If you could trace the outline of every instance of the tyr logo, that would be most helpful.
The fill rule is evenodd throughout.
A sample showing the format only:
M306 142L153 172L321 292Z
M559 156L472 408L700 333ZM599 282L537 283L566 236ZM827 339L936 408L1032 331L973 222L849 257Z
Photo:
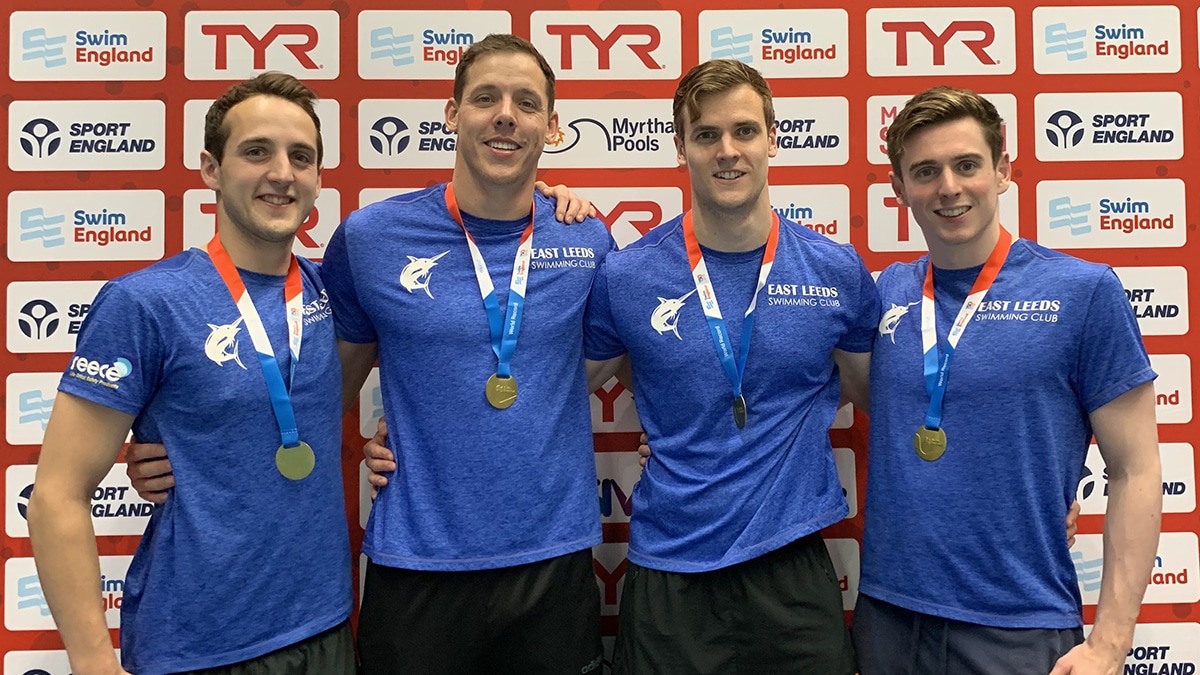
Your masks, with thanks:
M984 50L995 41L995 28L990 22L979 20L970 21L953 21L940 33L935 32L928 24L922 21L882 21L881 28L886 33L894 33L896 37L896 49L895 62L896 66L908 66L908 35L915 32L924 37L932 47L932 66L944 66L946 61L946 46L952 37L961 32L979 33L980 37L972 39L960 38L962 43L982 65L997 65L998 61L994 59Z
M620 201L606 213L596 206L597 217L604 222L610 231L624 216L629 224L635 228L640 235L644 235L662 222L662 208L657 202L646 200L639 200L635 201Z
M201 34L213 36L216 42L215 57L215 70L228 70L228 51L229 37L235 35L243 39L253 52L252 67L255 71L266 69L266 50L280 37L289 36L299 38L303 41L294 40L283 45L295 58L302 68L316 71L322 67L315 63L309 54L318 44L318 32L314 26L301 24L279 24L274 26L259 39L248 26L233 24L225 25L204 25L200 27Z
M561 70L571 70L574 66L573 52L574 36L584 36L597 49L597 69L602 70L611 70L611 51L620 38L628 36L642 39L638 42L628 41L625 46L649 69L660 70L666 67L655 61L651 53L661 44L661 34L657 26L646 24L617 25L605 38L589 25L559 25L546 25L547 34L561 37Z

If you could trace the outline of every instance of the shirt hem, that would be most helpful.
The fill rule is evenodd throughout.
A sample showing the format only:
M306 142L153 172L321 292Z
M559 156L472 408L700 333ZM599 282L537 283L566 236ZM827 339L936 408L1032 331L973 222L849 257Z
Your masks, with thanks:
M342 624L349 619L353 607L347 607L332 618L314 622L285 634L257 644L237 650L213 655L167 661L156 661L149 664L143 664L132 661L123 663L123 667L132 673L139 675L164 675L233 665L261 657L276 651L290 647ZM128 653L122 649L122 655Z
M860 582L859 593L897 606L914 612L967 623L1000 628L1023 629L1073 629L1083 626L1081 613L1077 611L1069 615L1059 612L1044 612L995 614L970 610L959 607L942 605L884 590L872 584Z
M387 553L375 547L364 544L361 551L374 563L388 567L421 571L474 571L512 567L541 561L590 548L603 542L601 535L597 533L571 542L533 551L528 551L501 557L477 558L421 558Z

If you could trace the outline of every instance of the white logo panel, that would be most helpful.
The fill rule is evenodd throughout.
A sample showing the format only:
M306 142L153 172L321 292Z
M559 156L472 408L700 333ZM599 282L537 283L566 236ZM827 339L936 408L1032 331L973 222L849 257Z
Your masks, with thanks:
M923 8L869 9L866 16L867 71L871 76L952 75L988 75L1011 74L1015 72L1015 13L1008 7Z
M847 99L840 97L818 97L814 98L774 98L778 152L771 162L772 166L838 166L846 164L849 159L848 135L849 131L849 105Z
M857 600L861 562L861 555L858 541L854 539L828 538L824 542L829 552L833 564L839 587L842 593L843 609L848 611L853 609Z
M1131 179L1126 180L1058 181L1042 181L1037 184L1038 243L1058 249L1101 248L1171 248L1183 246L1186 241L1185 185L1180 179Z
M164 167L165 103L156 100L92 101L13 101L9 107L9 135L8 164L13 171L71 171L156 170Z
M801 9L797 10L706 10L699 13L699 40L701 60L726 58L738 60L753 66L766 78L843 77L848 74L848 52L849 36L847 11L840 9Z
M108 472L94 491L92 498L91 513L95 534L99 536L139 535L144 532L154 506L137 496L126 473L126 464L116 464ZM5 531L10 538L25 538L29 537L26 516L27 503L33 491L36 465L13 465L6 470L6 488Z
M5 654L3 662L3 675L71 675L68 656L66 651L37 650L33 651L11 651ZM120 650L114 650L119 660Z
M849 187L843 184L830 184L828 185L772 185L768 186L772 209L782 218L795 222L840 243L850 243L850 211L849 204L850 194Z
M1156 416L1158 424L1186 424L1192 420L1192 389L1190 357L1185 354L1171 354L1169 355L1150 355L1151 366L1158 376L1154 383L1156 402Z
M452 168L454 164L457 135L445 127L445 111L446 99L363 99L358 106L358 148L359 164L364 168ZM562 117L561 107L556 103Z
M12 373L7 376L5 383L6 416L5 433L6 441L11 445L42 445L45 428L50 416L62 372L42 373Z
M840 448L836 447L833 449L836 467L842 487L843 494L849 507L849 512L845 519L854 518L858 512L857 482L854 451L849 448Z
M7 350L13 354L32 353L75 352L76 336L95 297L103 285L104 281L69 281L23 282L11 282L7 288L6 335Z
M1033 11L1033 50L1035 71L1041 74L1103 73L1175 73L1181 69L1180 16L1177 6L1087 6L1083 7L1036 7Z
M592 393L589 399L593 431L597 433L612 432L641 432L642 428L636 412L631 391L625 388L620 382L613 378Z
M336 168L340 163L340 128L341 124L340 103L335 99L319 99L314 102L314 109L321 121L320 136L323 148L322 165L324 169ZM212 100L192 99L184 103L184 129L203 129L207 113L213 102ZM183 163L187 169L200 170L200 157L204 142L203 135L198 133L184 133Z
M1123 673L1130 675L1195 675L1200 657L1200 624L1193 623L1139 623L1134 628L1133 643L1127 656ZM1084 625L1085 639L1091 632L1093 626Z
M321 190L312 211L298 229L293 246L293 254L319 261L323 256L325 247L341 220L340 195L336 189L326 188ZM183 197L183 248L198 248L203 249L216 232L216 205L214 191L206 189L187 190Z
M531 41L544 56L560 80L673 80L681 77L681 17L677 11L632 11L533 11L530 18Z
M540 163L541 168L622 168L631 167L674 168L677 164L673 138L674 132L670 101L653 99L601 100L566 100L555 103L559 112L560 139L545 146Z
M867 101L867 157L870 164L891 165L887 153L887 130L905 104L912 96L872 96ZM1002 120L1002 132L1004 137L1002 150L1008 153L1010 160L1017 160L1019 146L1017 104L1015 95L1006 94L980 94L995 106Z
M471 10L467 11L382 11L366 10L358 14L358 46L357 59L359 76L367 80L453 80L456 67L467 49L477 41L493 33L512 33L511 15L506 11Z
M13 191L8 196L8 258L16 262L86 260L106 261L117 260L160 260L164 251L164 194L156 190L116 190L112 191Z
M676 187L615 188L587 187L576 189L579 196L591 200L598 216L606 225L620 249L636 241L657 226L678 216L683 210L683 192Z
M632 512L632 500L634 489L641 476L642 467L640 466L638 452L596 452L595 458L601 517L604 523L629 523Z
M1114 270L1121 282L1138 322L1139 329L1143 336L1174 335L1186 335L1189 328L1187 273L1186 267L1115 267Z
M1163 511L1167 513L1192 513L1196 505L1195 491L1196 483L1194 466L1193 447L1187 443L1159 443L1159 449L1162 466L1163 490ZM1108 478L1104 462L1095 444L1089 447L1081 480L1077 492L1082 514L1102 514L1106 511L1109 493Z
M875 252L927 252L928 248L923 233L910 209L900 206L890 183L877 183L868 187L868 249ZM1001 216L1001 225L1015 237L1019 236L1018 208L1019 200L1019 186L1013 181L999 199L999 209Z
M1175 92L1107 92L1103 93L1048 93L1035 95L1036 157L1042 161L1144 160L1178 160L1184 155L1182 96Z
M9 74L13 81L127 81L164 79L166 63L166 14L154 11L131 12L14 12L10 15L9 36Z
M289 11L190 11L185 16L185 77L189 80L240 80L266 70L282 71L304 80L335 80L339 74L339 50L340 18L336 11Z
M1194 603L1200 600L1200 566L1197 534L1190 532L1163 532L1160 537L1157 554L1152 569L1151 578L1144 597L1144 604ZM1103 551L1102 534L1078 535L1072 553L1084 605L1097 605L1103 565Z
M38 578L34 558L10 558L5 564L4 620L6 629L11 631L52 630L56 628ZM99 556L101 576L97 581L98 599L103 603L108 628L119 628L119 612L123 598L126 575L132 556Z

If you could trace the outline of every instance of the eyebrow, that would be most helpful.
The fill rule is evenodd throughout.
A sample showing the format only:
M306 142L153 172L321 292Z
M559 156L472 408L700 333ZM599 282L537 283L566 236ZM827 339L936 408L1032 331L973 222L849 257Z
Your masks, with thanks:
M735 128L745 127L749 126L761 129L763 125L759 121L749 118L748 119L737 121L731 125ZM717 125L709 124L702 125L698 124L693 126L693 132L717 130L721 127Z

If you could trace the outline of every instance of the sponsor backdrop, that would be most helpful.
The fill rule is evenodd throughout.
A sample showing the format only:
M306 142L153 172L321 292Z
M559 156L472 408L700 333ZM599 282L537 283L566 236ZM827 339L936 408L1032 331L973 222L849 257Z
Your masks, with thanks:
M940 82L974 88L995 102L1006 120L1006 147L1014 162L1014 184L1001 201L1004 226L1023 237L1117 268L1154 360L1164 478L1164 532L1127 672L1195 672L1200 634L1195 452L1200 433L1191 395L1200 349L1188 317L1200 294L1197 231L1200 178L1187 168L1200 153L1200 60L1196 3L1101 2L1085 7L1017 0L1002 7L932 0L784 10L777 3L707 0L646 2L410 0L402 12L383 0L203 0L187 3L156 1L11 0L4 11L7 65L0 74L7 159L0 167L7 226L0 280L4 287L4 378L3 625L0 635L4 674L67 673L66 661L38 584L24 518L42 433L81 321L103 281L204 242L214 230L214 200L196 175L204 111L229 84L263 69L285 70L309 81L324 99L325 189L296 240L295 252L318 259L339 218L367 203L449 178L456 139L442 124L454 66L471 41L492 31L529 36L557 70L562 133L542 158L543 178L571 185L593 201L619 243L626 244L688 206L686 174L675 166L670 100L676 80L698 61L722 56L747 61L769 77L777 99L779 151L771 172L771 202L780 214L857 248L872 270L919 255L926 244L907 210L899 209L890 188L883 136L907 96ZM639 474L635 448L639 427L629 394L614 382L593 396L598 496L606 540L594 553L607 633L616 629L632 490ZM93 510L104 576L97 581L115 638L125 571L151 507L133 494L119 464L95 491ZM867 419L847 407L830 431L851 514L826 532L849 610L857 592ZM1103 560L1100 539L1108 484L1103 461L1093 449L1079 489L1083 512L1075 553L1086 623L1093 621ZM345 482L353 541L359 543L369 503L358 452L381 412L377 373L345 425ZM120 363L83 366L120 371Z

